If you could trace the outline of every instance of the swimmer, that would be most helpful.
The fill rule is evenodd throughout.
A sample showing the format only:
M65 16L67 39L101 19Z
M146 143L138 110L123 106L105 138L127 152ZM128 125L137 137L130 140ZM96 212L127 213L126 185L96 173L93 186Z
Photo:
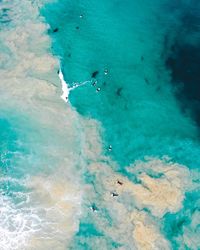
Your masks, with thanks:
M58 30L60 29L57 28L53 29L54 34L55 33L59 31Z
M94 78L98 75L99 71L94 71L92 74L92 78Z
M119 185L123 185L123 183L122 182L118 180L117 182Z
M93 205L89 208L94 212L97 212L98 210L96 206L94 205L96 204L91 204Z
M95 86L97 83L97 81L93 81L95 82L92 82L92 86Z
M120 196L116 193L115 192L111 193L112 197L115 197Z

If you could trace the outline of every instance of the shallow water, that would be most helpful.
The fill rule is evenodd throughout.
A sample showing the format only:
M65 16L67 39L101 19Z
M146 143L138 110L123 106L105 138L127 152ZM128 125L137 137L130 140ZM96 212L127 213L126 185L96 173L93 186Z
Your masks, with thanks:
M0 111L1 166L0 175L1 204L0 211L0 249L50 250L79 249L199 249L199 170L200 158L199 123L198 112L200 107L198 90L199 76L200 4L194 0L172 1L168 0L158 1L94 1L63 0L55 1L5 1L0 1L0 54L1 58Z

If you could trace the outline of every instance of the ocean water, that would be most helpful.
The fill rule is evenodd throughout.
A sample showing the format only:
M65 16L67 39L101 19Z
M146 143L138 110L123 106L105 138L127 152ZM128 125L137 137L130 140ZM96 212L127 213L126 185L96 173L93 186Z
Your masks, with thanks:
M67 250L105 250L109 249L131 250L200 249L199 231L200 211L199 186L200 146L200 124L199 115L200 107L199 76L200 54L200 2L195 0L154 0L150 1L128 0L121 1L115 0L88 1L72 0L1 0L0 5L0 154L0 249L5 250Z

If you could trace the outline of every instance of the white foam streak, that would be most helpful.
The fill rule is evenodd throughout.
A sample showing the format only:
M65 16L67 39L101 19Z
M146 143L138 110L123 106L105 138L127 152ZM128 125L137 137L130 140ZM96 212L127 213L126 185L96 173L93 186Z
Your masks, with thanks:
M62 92L61 98L66 102L68 102L68 99L70 92L71 91L78 87L82 86L88 83L91 83L91 81L87 81L80 83L72 83L75 85L71 87L68 87L68 85L64 79L63 73L62 73L61 69L60 69L58 74L62 85L62 89L63 93Z

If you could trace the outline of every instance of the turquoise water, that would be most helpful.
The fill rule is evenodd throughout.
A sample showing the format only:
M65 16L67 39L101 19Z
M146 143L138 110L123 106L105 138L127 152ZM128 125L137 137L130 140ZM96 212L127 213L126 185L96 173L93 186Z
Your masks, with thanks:
M66 80L69 84L73 82L90 80L93 72L99 71L95 78L97 82L96 87L89 84L79 88L71 93L70 101L82 115L97 119L101 122L105 132L103 132L105 155L109 145L113 145L112 157L119 162L121 167L126 166L135 160L146 155L157 156L168 155L176 161L196 167L199 163L190 161L185 151L194 146L194 157L198 160L199 151L195 145L197 141L197 129L194 122L189 114L182 114L178 102L174 96L175 91L170 84L170 73L165 66L165 60L170 52L167 51L168 47L172 46L174 41L163 42L167 39L173 38L184 23L173 25L176 19L181 22L180 13L174 12L174 17L168 13L172 12L167 3L153 2L152 4L146 3L141 4L136 1L112 2L91 3L90 1L82 3L75 1L60 1L56 4L48 5L44 10L46 18L53 30L56 26L60 31L52 34L53 44L53 51L60 56ZM108 69L108 75L104 74L104 69ZM101 88L100 92L96 92L97 88Z
M195 8L199 9L199 4L194 1L183 1L175 3L168 1L104 1L69 1L65 0L46 5L41 11L50 25L49 33L52 38L52 50L60 59L66 82L71 86L75 82L83 82L91 79L91 84L86 84L70 93L70 102L82 116L98 120L102 127L101 135L103 142L103 154L110 157L118 163L116 169L124 175L128 176L132 181L137 182L137 175L128 173L126 167L138 159L143 160L146 156L160 158L167 155L173 161L186 166L198 172L200 162L199 129L195 119L195 114L191 102L182 109L183 104L187 98L178 99L177 94L184 90L180 83L174 82L173 75L177 73L165 63L171 59L173 46L189 46L193 46L199 54L199 12ZM200 247L197 242L191 244L183 243L184 227L192 234L198 234L197 224L193 229L191 222L194 211L198 210L198 201L199 197L197 191L187 192L183 207L180 211L174 214L168 213L159 221L162 232L171 244L172 249L196 249ZM97 234L98 223L94 218L86 217L87 223L97 224L95 229L88 224L88 229L83 231L81 225L71 249L110 249L119 248L121 240L115 241L116 247L111 242L102 228ZM98 248L96 237L105 238L106 244L103 248ZM102 199L102 189L96 196L96 201L102 206L98 199ZM193 85L199 84L198 76L193 78ZM125 249L135 249L134 245L124 245ZM77 245L79 240L85 244ZM156 178L156 174L152 173L152 177ZM113 150L109 150L110 144ZM166 249L163 245L160 249ZM97 178L93 183L98 182Z
M198 67L200 60L200 3L195 0L170 1L172 0L134 1L103 0L99 1L60 0L52 1L15 1L0 1L0 55L3 59L1 63L0 118L0 195L1 204L0 225L0 249L45 250L83 250L103 250L118 249L122 250L189 249L200 250L199 229L200 212L199 181L200 149L199 126L200 95L198 86L200 78ZM61 88L57 73L60 67L68 87L78 86L70 91L68 104L60 100Z

